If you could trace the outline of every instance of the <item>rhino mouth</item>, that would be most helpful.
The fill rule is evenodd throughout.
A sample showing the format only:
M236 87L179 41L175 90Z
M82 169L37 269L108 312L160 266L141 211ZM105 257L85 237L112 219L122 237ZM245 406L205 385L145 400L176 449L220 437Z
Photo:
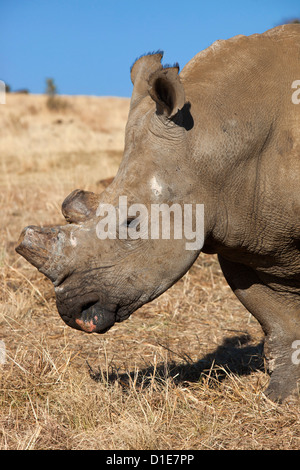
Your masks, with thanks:
M73 328L89 333L95 333L102 334L109 330L114 324L116 320L116 312L105 307L100 303L99 299L95 300L91 300L83 305L75 312L61 304L57 301L57 306L60 316L67 325Z

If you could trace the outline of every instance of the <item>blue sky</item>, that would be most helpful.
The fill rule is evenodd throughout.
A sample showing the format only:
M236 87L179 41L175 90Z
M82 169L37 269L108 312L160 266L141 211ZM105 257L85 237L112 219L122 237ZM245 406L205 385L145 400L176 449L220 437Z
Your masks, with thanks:
M262 32L286 21L300 16L300 0L235 0L231 1L177 0L0 0L0 78L10 85L13 91L24 87L33 93L44 93L46 77L50 77L55 80L59 93L106 96L131 96L132 88L129 73L130 67L136 58L146 52L161 49L165 51L164 62L169 63L179 62L181 68L199 51L206 48L217 39L225 39L238 34L248 35Z

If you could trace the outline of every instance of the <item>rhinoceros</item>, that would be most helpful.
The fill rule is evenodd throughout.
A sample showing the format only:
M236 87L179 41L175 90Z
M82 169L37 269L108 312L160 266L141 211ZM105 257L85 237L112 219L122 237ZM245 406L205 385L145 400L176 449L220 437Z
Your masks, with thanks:
M226 280L239 300L259 322L265 335L265 353L269 363L270 381L266 392L273 400L283 400L295 392L300 376L299 353L300 343L300 118L299 90L300 70L300 25L284 25L262 33L217 41L189 61L179 74L179 65L162 66L162 51L143 55L135 61L130 71L133 88L125 134L124 154L116 177L101 194L80 190L73 191L62 204L62 213L68 223L62 226L44 227L27 226L22 232L16 250L54 283L58 312L68 326L87 332L104 333L116 323L125 320L138 308L162 294L188 271L201 252L217 255ZM133 223L141 226L145 212L120 218L114 236L99 237L99 221L104 219L100 207L112 207L121 217L120 197L131 207L141 203L149 214L152 206L192 207L195 214L195 205L203 205L203 241L187 250L187 237L129 237L123 236Z

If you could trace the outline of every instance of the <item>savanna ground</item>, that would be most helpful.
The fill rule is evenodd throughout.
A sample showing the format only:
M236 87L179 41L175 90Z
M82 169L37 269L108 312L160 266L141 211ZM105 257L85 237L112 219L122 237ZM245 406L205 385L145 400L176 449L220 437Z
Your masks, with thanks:
M155 301L143 307L122 324L117 324L105 335L91 335L71 329L64 324L56 311L53 284L14 251L21 229L27 225L42 225L63 223L60 207L65 197L76 188L101 192L99 180L115 175L121 158L124 132L129 103L126 99L74 97L62 97L61 106L48 110L45 96L8 94L6 105L0 105L0 200L1 214L0 237L0 339L6 350L6 361L0 367L0 449L87 449L124 450L143 449L159 450L230 449L300 449L299 401L288 404L274 404L264 396L263 391L268 382L262 351L262 332L257 322L233 296L222 275L215 256L202 255L187 274L172 288Z

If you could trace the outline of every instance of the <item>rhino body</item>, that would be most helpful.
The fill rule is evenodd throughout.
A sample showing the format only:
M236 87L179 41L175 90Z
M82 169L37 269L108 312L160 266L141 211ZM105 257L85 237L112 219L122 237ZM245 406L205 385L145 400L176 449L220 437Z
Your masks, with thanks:
M226 41L218 41L194 57L179 74L178 66L162 67L162 52L141 56L130 69L133 89L125 137L124 154L118 173L109 186L100 194L77 190L69 195L61 207L68 225L44 228L29 226L22 233L16 250L54 282L58 312L69 326L89 332L104 333L116 322L123 321L134 311L164 292L187 272L201 252L217 254L225 277L238 298L260 323L265 334L265 349L271 376L268 393L272 399L284 399L294 391L300 378L300 365L293 354L300 338L300 108L295 99L295 84L300 78L300 25L284 25L264 33L247 37L238 36ZM122 239L117 234L116 238L99 239L96 228L99 221L99 204L109 204L119 209L119 196L126 196L129 204L143 203L147 209L154 204L204 204L204 244L195 250L185 250L186 239ZM131 219L123 222L129 226Z

